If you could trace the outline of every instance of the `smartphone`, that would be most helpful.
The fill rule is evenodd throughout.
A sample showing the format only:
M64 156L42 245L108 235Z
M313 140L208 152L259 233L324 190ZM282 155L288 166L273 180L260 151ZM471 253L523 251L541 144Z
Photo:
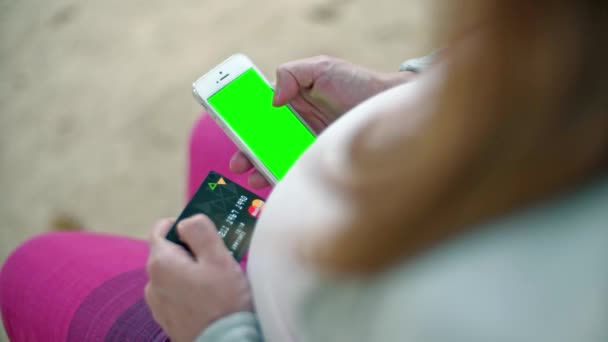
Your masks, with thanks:
M262 211L265 203L264 199L256 195L215 171L211 171L207 176L195 194L186 206L166 236L168 240L180 245L192 254L190 248L181 241L177 229L178 223L184 219L199 214L205 214L214 222L219 234L229 251L237 261L241 261L247 252L256 222Z
M290 106L273 107L272 102L274 94L273 87L249 58L242 54L237 54L230 57L193 83L194 95L237 146L247 155L255 166L271 184L275 184L282 179L291 167L302 154L315 140L315 133Z

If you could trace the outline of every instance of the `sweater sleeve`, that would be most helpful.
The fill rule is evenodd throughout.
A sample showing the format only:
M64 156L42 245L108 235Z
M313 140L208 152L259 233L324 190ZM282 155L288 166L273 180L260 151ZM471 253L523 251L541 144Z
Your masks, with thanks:
M197 338L195 342L252 342L263 342L264 339L258 325L258 323L256 315L250 312L239 312L223 318L215 322L205 329Z

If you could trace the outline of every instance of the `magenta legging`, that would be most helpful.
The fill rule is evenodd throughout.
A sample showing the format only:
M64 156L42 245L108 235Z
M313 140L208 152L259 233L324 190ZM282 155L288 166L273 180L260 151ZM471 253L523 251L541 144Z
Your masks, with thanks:
M98 233L72 232L52 232L35 237L21 245L6 261L0 273L0 305L4 326L11 341L164 341L169 339L155 322L143 298L143 290L147 280L145 270L148 248L146 241ZM228 168L230 158L237 148L207 115L203 115L192 130L189 148L188 199L193 195L210 170L214 170L247 188L246 175L237 175L230 172ZM266 198L270 189L260 191L250 190ZM150 213L151 221L160 214Z

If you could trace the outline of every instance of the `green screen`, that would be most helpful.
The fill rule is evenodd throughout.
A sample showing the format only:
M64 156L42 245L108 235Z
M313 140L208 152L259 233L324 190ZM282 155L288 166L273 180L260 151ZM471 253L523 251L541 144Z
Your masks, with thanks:
M210 97L208 101L217 113L251 150L254 155L264 164L277 180L281 179L300 156L314 141L315 137L291 110L287 106L277 107L272 106L273 90L253 68L246 71L215 94Z

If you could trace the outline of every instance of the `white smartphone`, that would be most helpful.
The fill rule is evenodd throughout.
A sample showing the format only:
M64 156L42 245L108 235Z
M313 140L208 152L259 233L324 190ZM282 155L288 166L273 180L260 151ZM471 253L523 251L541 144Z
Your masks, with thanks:
M301 155L315 140L315 133L290 106L273 107L272 102L274 91L272 86L249 58L242 54L235 54L198 79L193 85L193 94L232 140L250 159L255 166L271 184L277 184Z

